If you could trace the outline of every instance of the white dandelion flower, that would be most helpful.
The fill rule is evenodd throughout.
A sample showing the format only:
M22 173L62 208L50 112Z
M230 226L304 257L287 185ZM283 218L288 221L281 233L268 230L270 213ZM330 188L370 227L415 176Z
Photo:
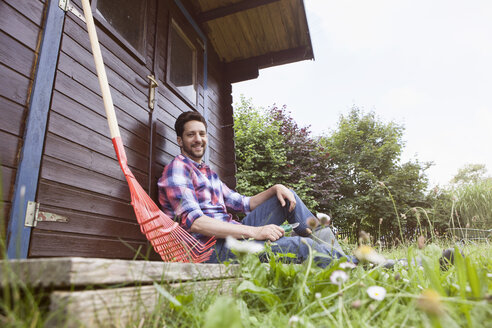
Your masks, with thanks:
M326 214L322 213L317 213L317 215L316 215L322 225L325 226L330 224L331 220L330 216Z
M297 316L295 315L291 317L288 322L289 325L292 325L296 323L300 322L300 318Z
M357 266L354 263L350 262L342 262L344 263L340 263L339 266L342 269L353 269Z
M241 253L258 253L264 251L264 245L261 244L257 242L251 241L240 241L230 236L229 236L227 237L226 238L226 247L234 251Z
M386 290L384 287L376 286L371 286L367 288L367 293L369 296L371 298L378 301L382 301L385 298L386 294Z
M339 285L343 284L347 279L348 281L348 276L346 272L339 270L335 270L337 271L333 271L330 277L330 279L333 284Z
M354 252L354 254L359 261L365 262L369 262L373 264L379 265L384 263L386 259L375 250L371 247L366 245L361 245L361 246L357 248Z

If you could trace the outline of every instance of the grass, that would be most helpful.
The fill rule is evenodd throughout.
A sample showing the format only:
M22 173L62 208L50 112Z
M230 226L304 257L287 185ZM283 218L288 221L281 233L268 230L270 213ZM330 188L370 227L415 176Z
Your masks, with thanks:
M177 324L171 315L165 322L166 326L175 327L183 325L216 327L227 326L229 322L237 323L236 327L325 327L477 327L492 321L491 293L492 289L492 259L491 248L488 244L468 245L464 248L465 257L456 251L456 263L445 270L440 268L441 247L432 243L420 251L416 246L401 247L388 255L422 259L423 266L397 266L392 269L384 269L380 267L359 266L354 269L341 269L343 260L324 270L310 265L310 260L301 265L277 263L274 254L268 268L252 256L244 258L241 263L245 280L240 284L234 297L212 295L206 302L173 310L184 320ZM382 301L373 300L366 291L371 286L379 286L385 289L386 295ZM332 283L330 279L333 272L342 270L347 273L349 279L339 285ZM215 318L213 325L206 320L211 317ZM194 318L193 322L185 320L189 316ZM202 313L199 320L196 313Z
M221 295L214 290L207 293L168 293L163 285L156 287L162 297L161 303L150 315L135 318L128 327L344 327L477 327L492 321L492 246L483 243L463 246L464 258L456 251L455 264L443 270L439 262L443 245L430 244L420 250L415 244L388 250L384 255L389 258L421 258L423 266L408 266L398 265L391 269L367 265L360 265L353 269L343 268L345 260L339 261L325 269L318 268L311 260L299 265L282 263L285 257L269 253L270 263L261 263L257 256L249 254L241 255L240 263L242 280L235 289L234 295ZM0 325L4 327L43 327L47 317L43 295L30 289L14 277L3 274L3 284L9 282L12 287L2 289L0 305ZM386 296L380 301L371 298L367 291L370 286L381 286L386 292ZM330 279L334 271L344 271L349 279L337 285ZM4 263L3 272L8 272L8 268Z

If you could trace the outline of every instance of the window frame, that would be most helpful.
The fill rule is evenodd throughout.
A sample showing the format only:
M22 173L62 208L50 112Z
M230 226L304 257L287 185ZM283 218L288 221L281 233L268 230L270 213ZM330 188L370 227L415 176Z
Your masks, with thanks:
M147 46L147 31L148 23L147 25L148 17L148 0L142 0L142 5L145 7L144 10L143 28L142 53L127 41L125 37L118 32L104 17L97 9L98 0L91 0L91 8L93 15L97 22L103 26L108 32L112 34L120 44L141 62L146 65L145 51Z
M189 32L185 31L185 26L181 26L180 21L171 15L169 19L168 30L167 55L166 72L165 76L166 84L168 84L174 92L178 94L183 101L194 109L198 110L199 88L199 84L198 80L199 76L198 72L199 66L198 64L200 44L198 42L194 43L193 38L189 36L194 32ZM195 89L195 99L191 100L188 96L179 90L179 87L174 84L171 80L171 60L172 52L171 54L172 29L175 28L176 32L193 51L193 85Z

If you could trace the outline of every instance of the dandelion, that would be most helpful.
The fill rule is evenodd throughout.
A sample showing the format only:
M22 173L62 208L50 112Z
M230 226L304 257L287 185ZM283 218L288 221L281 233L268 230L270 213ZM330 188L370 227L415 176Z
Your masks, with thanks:
M321 297L321 293L317 292L315 295L316 300L317 299L320 299Z
M423 249L425 246L425 241L426 243L425 237L421 235L421 236L418 237L417 241L417 245L419 249Z
M364 262L368 262L379 265L384 263L385 262L385 258L374 250L372 247L365 245L361 245L361 246L357 248L354 252L354 254L358 260Z
M365 242L370 242L370 234L362 230L361 230L359 234L359 240L362 242L360 243Z
M288 325L292 325L296 323L300 322L300 318L297 316L295 315L291 317L288 322Z
M386 294L386 290L384 287L376 286L371 286L367 288L367 293L369 296L371 298L378 301L382 301L385 298Z
M421 294L417 300L417 307L429 314L439 316L444 313L444 308L441 302L440 296L435 290L429 289L424 289Z
M311 217L306 220L307 225L313 230L318 226L318 220L317 220L313 217Z
M348 276L345 272L340 270L335 270L337 271L333 271L330 277L330 279L333 284L339 285L343 284L347 279L348 281Z
M339 266L342 269L353 269L357 266L354 263L350 262L342 262L344 263L340 263Z
M330 224L331 220L330 216L326 214L322 213L317 213L317 217L320 221L321 225L326 226Z
M264 245L261 244L257 242L251 241L240 241L230 236L229 236L227 237L226 238L226 247L230 249L239 253L258 253L264 251Z

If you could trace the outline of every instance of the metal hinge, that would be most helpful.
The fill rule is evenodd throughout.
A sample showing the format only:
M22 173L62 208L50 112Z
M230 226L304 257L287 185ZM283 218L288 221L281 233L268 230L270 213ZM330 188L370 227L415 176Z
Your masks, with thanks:
M28 201L26 212L25 221L25 227L36 227L37 222L44 222L48 221L53 222L68 222L69 220L67 217L56 214L40 211L39 210L39 205L41 204L32 201Z
M78 10L78 9L73 6L70 2L70 0L59 0L59 7L66 12L69 11L79 18L83 21L85 22L85 18Z

